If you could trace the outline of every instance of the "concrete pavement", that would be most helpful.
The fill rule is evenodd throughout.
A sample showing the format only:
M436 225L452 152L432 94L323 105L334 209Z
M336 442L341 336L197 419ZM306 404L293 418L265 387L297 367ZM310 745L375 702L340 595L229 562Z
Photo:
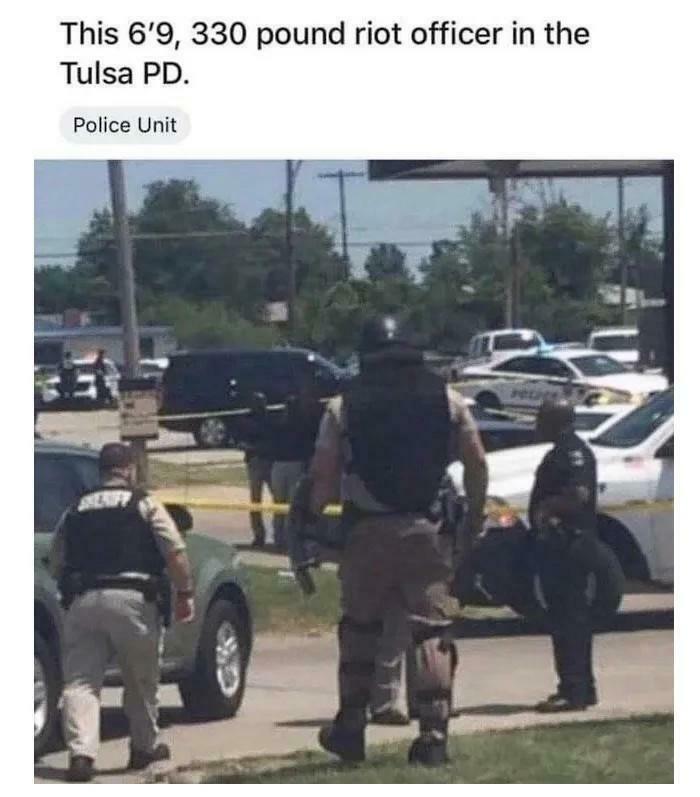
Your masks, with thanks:
M249 675L247 693L239 717L214 723L190 724L183 714L176 686L165 686L161 691L163 738L172 745L173 759L169 766L157 765L160 771L201 762L268 754L283 754L302 749L315 748L317 728L336 711L336 675L337 649L334 635L295 637L262 636L257 639ZM544 636L459 640L460 663L454 698L461 715L451 725L455 733L525 726L553 721L532 712L531 705L551 691L553 679L550 643ZM595 647L601 705L586 712L566 716L565 721L623 717L630 715L673 711L673 632L667 629L598 635ZM149 775L134 776L123 771L127 748L126 723L119 707L120 689L106 689L103 716L103 742L97 762L100 782L135 782ZM35 767L35 780L43 783L62 779L66 760L66 752L48 754ZM369 727L369 743L411 737L416 729Z

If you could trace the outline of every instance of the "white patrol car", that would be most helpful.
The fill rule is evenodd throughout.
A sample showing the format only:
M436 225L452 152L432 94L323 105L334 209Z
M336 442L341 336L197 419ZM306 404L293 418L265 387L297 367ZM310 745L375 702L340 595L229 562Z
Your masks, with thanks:
M539 332L529 329L501 329L480 333L473 336L470 340L467 351L467 361L472 364L494 362L499 361L517 352L534 351L546 344Z
M94 369L94 358L88 359L75 359L74 363L77 370L77 383L73 396L77 400L96 402L97 398L97 392ZM42 389L42 403L46 406L60 399L59 385L60 381L60 374L56 373L44 381ZM120 377L120 373L113 361L105 358L106 374L105 383L115 401L119 394L118 386Z
M588 441L596 457L598 473L598 536L615 551L626 576L635 580L648 581L669 585L673 584L673 556L674 398L673 389L668 389L606 426L603 432ZM534 483L536 468L552 444L546 443L505 450L488 454L489 474L488 494L505 502L526 520L528 502ZM448 470L455 489L463 494L462 482L463 472L461 463L453 463Z
M482 407L535 411L544 400L565 397L575 404L593 402L601 395L621 403L637 402L668 387L666 379L660 375L632 373L620 363L605 354L585 349L573 349L553 350L544 347L537 352L507 358L491 365L469 366L462 371L461 377L464 394L472 396Z
M639 334L636 327L613 327L593 330L588 339L588 348L597 351L606 353L623 364L627 368L632 369L637 366L639 359Z

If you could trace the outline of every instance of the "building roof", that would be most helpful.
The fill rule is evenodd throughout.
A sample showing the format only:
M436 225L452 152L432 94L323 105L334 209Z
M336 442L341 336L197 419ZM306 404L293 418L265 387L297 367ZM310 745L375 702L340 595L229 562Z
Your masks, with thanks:
M35 337L59 340L71 338L100 337L121 337L124 329L120 326L108 326L90 325L78 327L72 327L56 326L41 320L35 320L34 331ZM139 335L173 335L173 328L167 326L140 326Z

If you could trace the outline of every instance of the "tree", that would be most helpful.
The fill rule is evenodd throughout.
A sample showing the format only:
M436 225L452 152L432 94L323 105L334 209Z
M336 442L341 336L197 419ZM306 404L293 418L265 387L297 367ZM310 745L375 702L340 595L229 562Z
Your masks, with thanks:
M342 257L334 250L333 238L324 226L314 223L304 208L296 208L293 218L294 247L293 246L297 292L325 290L343 277ZM253 258L267 274L267 299L274 301L286 300L288 293L288 275L285 232L286 218L284 213L273 209L265 209L252 223L250 230Z
M410 276L405 263L406 255L394 243L381 243L372 247L365 263L365 270L370 280L377 281L392 278L408 280Z

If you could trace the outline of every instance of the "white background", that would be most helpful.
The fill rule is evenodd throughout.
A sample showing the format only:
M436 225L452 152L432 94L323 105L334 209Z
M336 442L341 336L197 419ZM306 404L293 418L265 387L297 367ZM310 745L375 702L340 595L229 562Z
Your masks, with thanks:
M691 503L698 457L694 392L699 389L698 370L698 203L698 27L689 2L644 2L628 0L438 1L427 3L355 0L338 1L204 0L197 2L24 2L3 22L3 228L4 278L2 295L3 369L4 513L6 565L3 581L6 654L2 659L18 673L4 676L3 726L27 744L25 756L17 756L18 778L27 784L29 769L30 634L28 608L31 495L30 394L32 271L33 159L137 157L150 158L528 158L675 158L676 166L677 375L681 388L679 410L683 429L679 447L679 505L676 546L679 620L677 625L678 722L682 732L676 736L678 773L686 783L695 768L694 733L698 672L694 646L697 624L698 512ZM301 49L182 48L172 60L182 60L191 82L187 88L65 87L58 64L61 59L134 63L149 57L170 58L169 49L65 48L57 21L80 18L121 25L133 19L167 19L178 24L182 38L193 19L243 19L249 24L320 24L400 21L408 26L445 18L468 24L510 24L511 18L537 27L549 18L590 28L592 43L586 47ZM89 106L179 106L191 116L191 136L179 145L121 149L70 144L61 138L59 120L68 107Z

